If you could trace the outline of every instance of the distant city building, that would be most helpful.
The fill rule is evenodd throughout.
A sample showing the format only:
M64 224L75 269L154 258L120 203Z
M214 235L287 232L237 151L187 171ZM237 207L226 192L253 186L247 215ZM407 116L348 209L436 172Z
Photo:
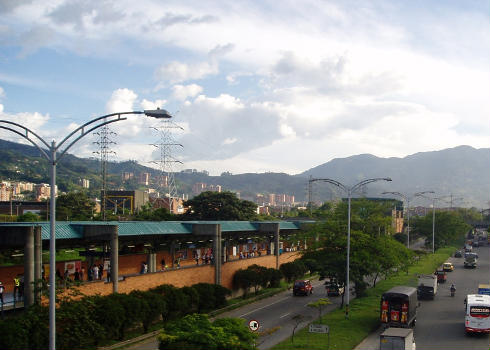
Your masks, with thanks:
M88 189L90 186L90 180L88 179L84 179L80 178L78 181L79 185L84 188Z
M151 202L153 208L164 208L168 209L170 213L175 214L181 214L185 213L186 209L183 205L183 199L179 198L171 198L167 197L163 198L158 198L150 197L150 204Z
M139 177L139 184L141 184L147 186L148 186L150 182L150 173L148 173L144 172L146 173L141 173Z
M267 206L259 206L258 209L258 214L265 215L270 215L269 207Z
M5 182L1 182L3 183L0 183L0 201L6 202L4 201L10 201L12 197L12 188L9 183Z
M46 200L50 198L50 185L48 184L35 184L34 189L36 201L41 201ZM58 194L58 189L56 185L55 187L55 195L57 198Z
M193 187L192 191L194 195L198 195L203 192L207 191L218 192L222 192L222 186L220 185L210 185L203 183L195 183L193 186Z
M149 202L149 193L139 190L130 191L120 190L111 190L106 192L106 209L114 212L115 213L122 213L127 210L132 214L136 211L138 211L141 207Z
M128 181L134 178L134 173L130 172L122 172L122 181Z

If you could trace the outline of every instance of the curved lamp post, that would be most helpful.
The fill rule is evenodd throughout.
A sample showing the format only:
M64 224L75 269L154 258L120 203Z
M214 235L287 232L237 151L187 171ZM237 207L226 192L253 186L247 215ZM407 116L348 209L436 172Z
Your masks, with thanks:
M56 193L55 189L56 183L56 166L59 161L74 144L92 131L105 125L127 119L124 115L133 114L143 114L149 117L158 118L171 118L171 114L163 109L126 112L108 114L91 120L74 130L68 135L58 144L53 140L50 144L37 134L29 129L17 123L6 120L0 120L0 129L4 129L12 132L22 137L27 140L40 151L42 155L48 160L51 165L50 178L50 264L49 291L49 350L56 350L56 326L55 322L56 302L56 291L55 287L56 269L56 241L55 229L56 219Z
M347 250L346 273L346 285L344 291L347 290L346 306L345 317L347 320L349 317L349 312L350 292L349 287L350 281L349 277L350 271L350 238L351 204L351 199L352 195L356 190L365 185L373 182L382 181L392 181L391 178L376 178L366 179L350 187L348 187L337 181L330 179L326 178L321 180L323 181L332 184L342 189L347 193L348 199L348 222L347 245Z
M391 194L399 196L403 198L407 203L407 248L410 248L410 200L414 198L415 197L425 194L430 193L434 194L436 192L432 191L424 191L422 192L418 192L414 194L410 197L407 195L403 194L399 192L384 192L381 194Z

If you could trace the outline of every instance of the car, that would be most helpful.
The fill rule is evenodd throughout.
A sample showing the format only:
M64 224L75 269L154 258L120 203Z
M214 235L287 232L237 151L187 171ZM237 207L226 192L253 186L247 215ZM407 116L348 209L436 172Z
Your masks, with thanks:
M479 247L479 243L476 239L474 242L473 240L472 246L475 247Z
M294 282L293 289L293 294L294 296L299 295L304 295L306 296L313 293L313 287L310 281L311 280L298 280Z
M443 271L450 272L454 270L454 267L452 263L448 262L447 262L443 264Z
M325 287L327 294L327 296L339 296L343 294L344 292L344 287L337 283L337 282L332 281L329 281L325 282Z
M454 257L459 258L463 257L462 256L462 252L461 250L457 250L454 255Z

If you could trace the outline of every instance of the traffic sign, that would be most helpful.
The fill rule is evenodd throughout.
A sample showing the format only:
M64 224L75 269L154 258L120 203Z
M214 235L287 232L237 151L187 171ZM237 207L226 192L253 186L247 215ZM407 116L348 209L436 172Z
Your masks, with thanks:
M316 333L329 333L329 327L328 325L316 324L310 324L309 327L309 332Z
M255 320L250 320L249 322L249 326L250 330L254 332L258 330L259 328L259 322Z

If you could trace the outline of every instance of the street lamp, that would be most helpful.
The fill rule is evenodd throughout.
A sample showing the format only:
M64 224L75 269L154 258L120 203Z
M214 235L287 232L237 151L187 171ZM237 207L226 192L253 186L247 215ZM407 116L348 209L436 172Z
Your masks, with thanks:
M407 248L410 248L410 201L412 197L413 198L419 196L423 194L432 193L436 193L433 191L425 191L421 192L418 192L414 194L413 194L411 198L408 195L405 195L399 192L384 192L381 194L391 194L399 196L403 198L407 203Z
M350 271L350 237L351 205L351 201L352 193L361 187L370 183L380 181L392 181L391 178L376 178L366 179L356 184L351 187L348 187L337 181L328 178L326 179L322 179L322 181L327 182L336 186L342 189L347 193L348 199L348 222L347 245L347 250L346 273L346 285L344 290L347 290L346 308L345 317L347 320L349 317L349 310L350 294L349 287L350 281L349 277Z
M127 118L121 115L136 114L144 114L147 116L159 119L164 118L172 118L168 111L159 108L155 110L151 110L124 112L108 114L91 120L74 130L57 145L54 139L50 144L37 134L31 130L17 123L6 120L0 120L0 129L4 129L12 132L26 139L39 150L42 155L48 160L51 165L50 174L50 265L49 292L49 350L56 350L56 326L55 322L56 302L56 291L55 287L56 279L56 262L55 258L56 250L56 237L55 233L56 217L56 199L55 195L56 177L56 166L59 161L74 144L92 131L105 125L127 119ZM64 149L61 149L64 144Z
M432 200L432 209L433 207L432 217L433 221L432 226L432 253L436 252L435 251L435 211L436 201L438 200L442 200L449 196L441 197L437 197L439 198L433 197L429 197L422 194L418 194L417 196L431 200Z

